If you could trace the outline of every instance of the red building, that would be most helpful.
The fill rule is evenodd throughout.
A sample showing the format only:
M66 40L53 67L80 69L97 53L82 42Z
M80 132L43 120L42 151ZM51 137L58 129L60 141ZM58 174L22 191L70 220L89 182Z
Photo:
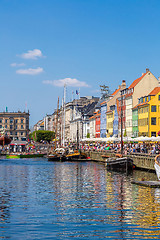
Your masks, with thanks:
M122 123L123 135L124 133L126 128L125 124L126 120L126 111L125 96L125 89L124 92L122 90L122 99L121 101L121 97L117 99L117 104L118 120L118 125L119 133L121 136L121 110L122 112Z
M100 110L96 111L98 112L94 112L96 113L95 118L95 136L96 138L100 138Z

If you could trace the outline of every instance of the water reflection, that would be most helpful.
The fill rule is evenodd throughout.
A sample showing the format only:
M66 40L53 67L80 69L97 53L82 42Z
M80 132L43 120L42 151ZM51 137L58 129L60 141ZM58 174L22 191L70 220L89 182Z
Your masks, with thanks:
M143 177L146 180L157 180L155 173L150 173L138 171L134 171L133 174L127 176L125 173L111 172L107 171L104 165L92 162L66 162L62 163L56 162L48 162L44 159L30 159L28 160L13 160L0 161L0 228L3 229L0 238L21 239L98 239L102 238L121 239L155 239L159 239L160 235L159 229L160 223L160 190L143 187L131 184L131 179L141 180Z

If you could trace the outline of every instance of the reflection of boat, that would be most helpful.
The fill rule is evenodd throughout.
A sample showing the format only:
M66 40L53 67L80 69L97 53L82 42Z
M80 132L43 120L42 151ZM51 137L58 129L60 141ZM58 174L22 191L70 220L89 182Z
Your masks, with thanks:
M154 165L158 179L159 181L160 179L160 154L156 156L155 159L155 165Z
M44 155L45 154L36 153L38 154L34 153L36 154L32 153L34 154L30 153L32 154L7 154L6 157L7 159L11 159L24 158L32 158L43 157Z
M127 157L123 157L119 158L115 158L117 159L110 158L106 159L106 162L107 168L119 170L132 170L133 168L133 160Z
M0 136L0 145L5 146L3 145L10 144L11 140L7 135L2 135L4 136Z

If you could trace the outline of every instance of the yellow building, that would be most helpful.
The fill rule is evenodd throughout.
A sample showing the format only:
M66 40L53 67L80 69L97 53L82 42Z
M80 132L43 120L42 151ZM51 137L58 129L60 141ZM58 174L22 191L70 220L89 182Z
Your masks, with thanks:
M114 115L114 111L110 111L112 110L106 112L107 124L107 137L109 137L113 135L113 125Z
M158 131L160 131L160 87L157 87L153 89L148 96L141 97L139 100L139 104L133 109L138 109L138 126L139 136L146 136L150 137L153 136L157 136Z
M10 137L12 140L16 140L25 141L28 139L29 131L29 116L30 116L29 112L20 112L22 111L14 112L10 112L6 111L8 112L0 112L0 129L5 128L6 132Z
M160 87L157 87L150 93L149 98L150 96L149 107L150 118L149 121L149 136L157 136L157 134L160 130Z

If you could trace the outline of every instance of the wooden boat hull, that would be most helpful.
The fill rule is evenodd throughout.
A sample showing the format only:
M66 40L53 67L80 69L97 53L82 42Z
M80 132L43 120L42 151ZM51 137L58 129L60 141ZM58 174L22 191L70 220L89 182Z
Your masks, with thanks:
M44 154L16 154L18 155L14 154L10 154L6 155L6 158L9 159L16 159L19 158L17 159L22 158L33 158L44 157Z
M48 155L47 157L48 161L64 161L65 160L65 156L61 155Z
M133 164L133 160L129 158L125 157L121 158L113 159L108 158L110 159L106 159L106 165L108 169L123 170L132 170L134 165Z
M67 154L66 156L66 160L70 160L83 159L87 159L87 155L85 153L77 152L79 153L75 153Z
M9 159L19 159L20 157L20 155L6 155L6 158Z

